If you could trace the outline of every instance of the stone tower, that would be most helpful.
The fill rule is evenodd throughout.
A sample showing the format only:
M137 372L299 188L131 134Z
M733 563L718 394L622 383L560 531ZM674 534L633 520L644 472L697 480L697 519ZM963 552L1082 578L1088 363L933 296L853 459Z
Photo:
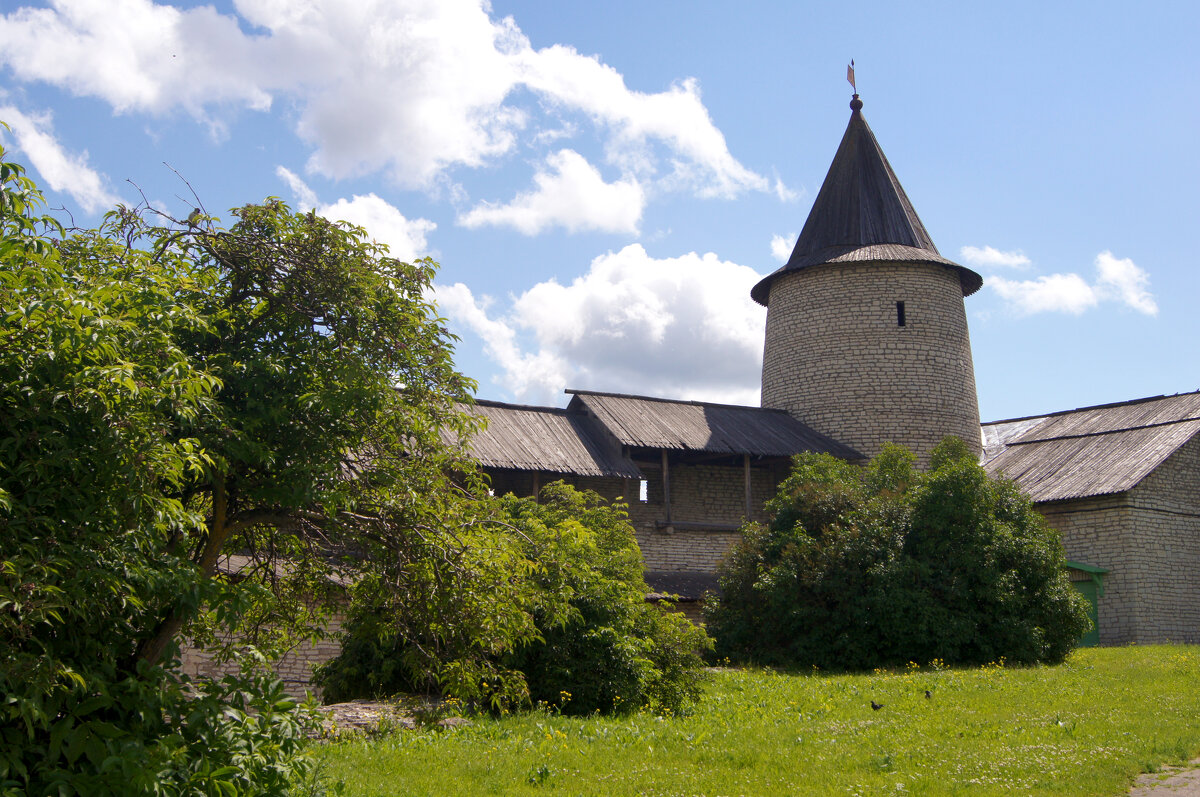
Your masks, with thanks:
M767 307L761 402L764 407L783 409L814 428L873 457L889 441L905 445L926 465L930 451L946 435L957 435L978 453L981 446L979 414L964 299L982 286L980 275L941 256L914 210L862 114L862 103L855 93L849 125L788 262L754 286L751 297Z

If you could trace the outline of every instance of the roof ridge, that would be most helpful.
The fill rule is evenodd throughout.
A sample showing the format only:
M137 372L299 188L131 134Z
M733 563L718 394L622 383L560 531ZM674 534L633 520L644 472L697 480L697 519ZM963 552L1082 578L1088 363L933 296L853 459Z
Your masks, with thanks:
M1081 407L1071 409L989 421L981 423L981 426L989 426L1035 419L1040 418L1047 419L1077 412L1100 409L1106 409L1133 405L1147 402L1200 394L1200 390L1167 395L1163 394L1153 396Z
M623 398L664 403L698 406L704 406L777 413L781 413L792 417L785 411L780 409L749 405L679 399L591 390L566 388L564 392L572 395Z
M567 408L538 405L533 405L519 404L488 399L475 399L469 404L463 404L466 406L485 406L512 409L545 412L552 412L566 414L573 414Z
M1037 437L1030 439L1017 439L1005 444L1008 447L1061 440L1079 439L1160 427L1200 420L1200 415L1172 420L1100 430L1082 433L1058 435L1047 437ZM1034 433L1038 427L1034 427L1025 434Z

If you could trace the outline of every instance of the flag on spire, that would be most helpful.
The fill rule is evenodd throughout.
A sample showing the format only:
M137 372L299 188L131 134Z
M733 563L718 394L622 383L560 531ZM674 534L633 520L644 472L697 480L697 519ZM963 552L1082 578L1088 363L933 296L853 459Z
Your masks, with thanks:
M847 72L846 79L857 92L855 80L854 59L852 59L847 67Z

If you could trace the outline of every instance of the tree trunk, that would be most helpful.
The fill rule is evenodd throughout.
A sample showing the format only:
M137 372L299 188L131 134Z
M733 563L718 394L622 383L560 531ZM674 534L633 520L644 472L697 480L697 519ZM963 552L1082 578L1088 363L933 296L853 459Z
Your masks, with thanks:
M214 477L212 496L213 500L213 515L209 527L206 541L198 562L203 578L209 578L215 573L217 561L230 532L230 526L227 521L228 500L224 476L218 475ZM173 609L159 624L153 636L145 641L138 651L137 659L152 665L159 661L172 641L181 630L186 618L178 609Z

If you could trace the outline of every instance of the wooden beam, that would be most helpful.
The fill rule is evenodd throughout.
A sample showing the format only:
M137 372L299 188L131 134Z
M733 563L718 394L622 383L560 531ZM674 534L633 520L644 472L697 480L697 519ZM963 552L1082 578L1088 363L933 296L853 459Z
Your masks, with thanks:
M750 454L743 454L744 483L745 513L745 520L750 521L752 517L751 512L752 501L751 496L751 475Z
M665 523L670 526L672 519L670 487L670 476L668 452L664 448L661 452L661 460L663 487L663 499L665 511Z

